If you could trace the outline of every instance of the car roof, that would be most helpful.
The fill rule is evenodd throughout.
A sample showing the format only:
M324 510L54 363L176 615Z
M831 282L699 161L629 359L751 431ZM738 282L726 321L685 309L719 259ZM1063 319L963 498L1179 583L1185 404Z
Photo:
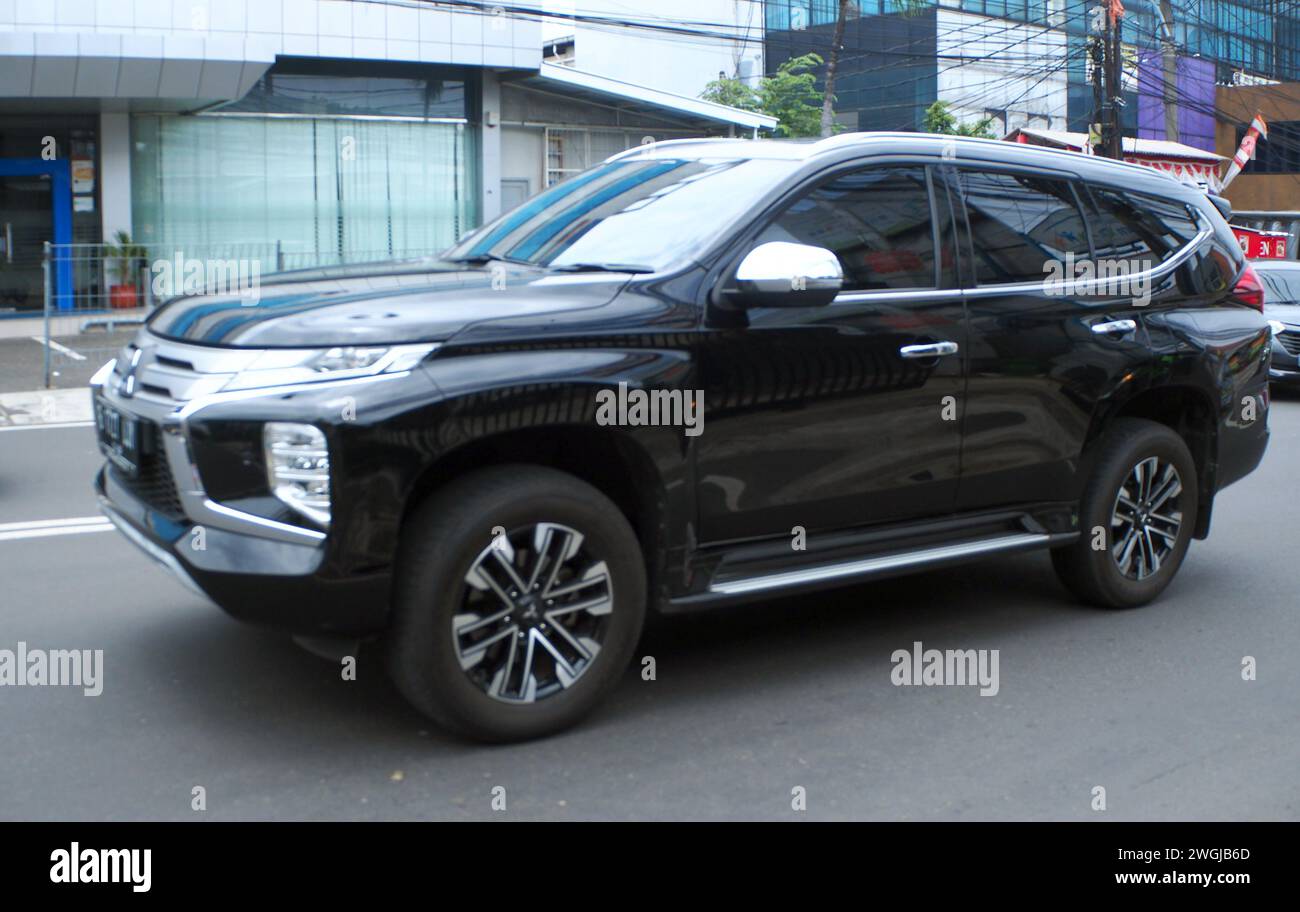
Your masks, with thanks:
M637 158L670 159L746 158L812 163L818 161L832 162L865 154L913 154L936 155L963 163L980 162L1029 166L1072 173L1085 178L1188 200L1205 197L1205 193L1153 168L1072 151L1001 140L910 132L859 132L841 134L821 140L758 140L738 138L708 138L668 140L635 147L608 158L608 162Z

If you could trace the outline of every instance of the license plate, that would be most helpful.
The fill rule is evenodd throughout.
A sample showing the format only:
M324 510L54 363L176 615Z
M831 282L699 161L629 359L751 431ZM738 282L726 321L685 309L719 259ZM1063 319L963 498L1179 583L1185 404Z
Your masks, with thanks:
M124 413L97 396L94 403L94 412L100 449L109 460L130 477L135 477L139 470L141 421L135 417Z

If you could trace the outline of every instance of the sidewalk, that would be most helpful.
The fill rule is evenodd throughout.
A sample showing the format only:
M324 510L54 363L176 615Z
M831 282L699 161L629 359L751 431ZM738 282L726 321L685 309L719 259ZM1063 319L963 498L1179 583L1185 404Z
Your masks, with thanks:
M51 315L50 330L52 336L57 337L76 335L82 332L82 326L88 321L117 321L119 327L123 321L142 321L150 312L145 308L134 308L101 313L57 312ZM34 316L0 318L0 339L11 338L29 338L33 336L43 336L45 332L45 320L40 314ZM86 332L104 332L102 323Z
M0 393L0 430L47 425L62 425L94 422L90 394L86 388L56 390L38 390L26 392Z

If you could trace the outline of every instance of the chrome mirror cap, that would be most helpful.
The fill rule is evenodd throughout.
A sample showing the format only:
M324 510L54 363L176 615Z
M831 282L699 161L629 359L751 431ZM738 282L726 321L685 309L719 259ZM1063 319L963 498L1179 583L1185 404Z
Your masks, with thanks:
M759 245L746 255L736 270L731 294L747 306L783 307L804 306L818 306L829 304L843 287L843 272L840 262L834 253L824 248L788 242L773 241Z

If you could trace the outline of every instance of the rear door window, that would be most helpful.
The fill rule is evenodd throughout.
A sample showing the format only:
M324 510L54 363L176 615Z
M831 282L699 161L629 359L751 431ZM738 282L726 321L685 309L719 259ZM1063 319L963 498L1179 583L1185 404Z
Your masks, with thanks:
M1041 282L1051 274L1051 263L1088 260L1091 254L1086 228L1070 181L1022 174L962 169L960 173L961 188L967 211L977 283L983 285Z

